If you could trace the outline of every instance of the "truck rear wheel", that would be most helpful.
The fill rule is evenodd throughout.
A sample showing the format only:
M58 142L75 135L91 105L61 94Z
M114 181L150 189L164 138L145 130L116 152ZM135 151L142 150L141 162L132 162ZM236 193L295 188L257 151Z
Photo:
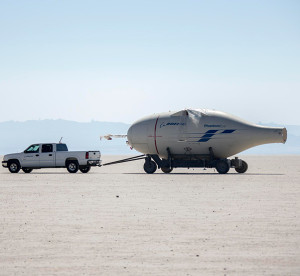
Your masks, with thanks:
M31 173L33 169L27 168L22 168L23 172L26 173Z
M11 173L17 173L19 172L21 168L19 162L16 160L12 160L14 161L9 161L8 164L8 168Z
M89 166L83 166L85 167L80 167L79 170L83 173L88 173L90 171L91 167Z
M71 160L69 161L68 161L66 166L69 173L76 173L78 171L79 167L78 162L75 160Z

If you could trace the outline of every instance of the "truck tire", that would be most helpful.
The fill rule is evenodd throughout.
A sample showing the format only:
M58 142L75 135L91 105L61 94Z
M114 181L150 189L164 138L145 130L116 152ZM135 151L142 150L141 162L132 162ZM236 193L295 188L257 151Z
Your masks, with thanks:
M83 173L88 173L90 171L91 167L89 166L82 166L84 167L80 167L79 170Z
M31 173L33 169L27 168L22 168L23 172L26 173Z
M18 173L20 171L21 167L19 161L15 160L11 160L13 161L9 161L8 164L8 168L11 173Z
M78 171L79 167L79 165L77 161L75 160L71 160L67 162L66 166L69 173L76 173Z

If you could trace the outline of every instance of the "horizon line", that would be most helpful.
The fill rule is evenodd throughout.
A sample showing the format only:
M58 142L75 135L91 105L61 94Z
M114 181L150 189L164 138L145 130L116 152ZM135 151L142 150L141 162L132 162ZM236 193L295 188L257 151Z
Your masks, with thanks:
M52 119L48 118L46 119L36 119L20 120L16 120L0 121L0 125L2 123L23 123L35 121L64 121L78 123L111 123L118 124L116 123L122 124L131 125L132 123L117 121L100 121L92 119L89 121L78 121L67 119L61 119L63 118L56 119ZM292 124L286 123L288 124L282 124L275 122L264 122L260 121L255 123L260 125L263 124L270 124L282 126L300 126L300 124Z

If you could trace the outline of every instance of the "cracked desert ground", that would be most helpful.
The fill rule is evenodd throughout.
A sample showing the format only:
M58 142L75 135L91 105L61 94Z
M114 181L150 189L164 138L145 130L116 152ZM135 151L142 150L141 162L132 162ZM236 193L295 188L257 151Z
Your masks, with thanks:
M164 174L159 171L152 175L144 174L142 161L91 169L89 174L70 174L64 169L52 169L36 170L29 174L22 173L10 174L7 169L0 167L0 275L214 275L300 275L300 156L239 156L249 163L249 170L243 175L237 174L232 168L227 175L220 175L212 169L176 169L170 174ZM124 156L102 156L103 163L119 159Z

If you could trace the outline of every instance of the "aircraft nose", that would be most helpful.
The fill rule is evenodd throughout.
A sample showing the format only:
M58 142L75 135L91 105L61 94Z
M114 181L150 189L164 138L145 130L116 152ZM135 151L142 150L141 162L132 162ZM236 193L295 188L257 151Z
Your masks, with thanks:
M127 137L129 145L134 146L132 145L133 143L133 131L134 125L131 125L129 129L128 128Z
M128 130L127 135L129 146L130 144L133 148L134 147L138 144L147 144L147 139L148 123L144 121L140 121L133 124L131 126Z
M282 133L283 139L283 143L286 143L287 139L287 129L285 128L283 128Z

